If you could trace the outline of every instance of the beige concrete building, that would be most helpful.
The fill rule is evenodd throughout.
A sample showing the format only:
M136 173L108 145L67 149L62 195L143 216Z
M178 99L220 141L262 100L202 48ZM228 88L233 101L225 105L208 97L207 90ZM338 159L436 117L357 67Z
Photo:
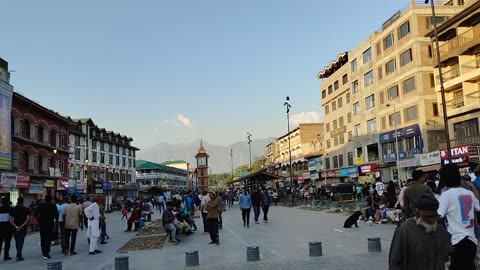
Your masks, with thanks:
M286 177L288 182L290 181L290 172L289 168L290 160L290 150L291 152L292 164L294 180L298 183L308 182L310 179L310 174L308 170L308 163L304 156L315 151L315 147L319 145L314 142L323 140L324 128L323 123L303 123L289 133L278 138L273 142L267 145L266 154L268 165L271 168L272 172ZM290 139L290 149L289 146L289 137Z
M474 3L441 25L438 29L439 46L442 72L444 81L445 97L447 112L450 139L452 148L461 149L461 147L480 143L479 127L480 109L480 1L475 1ZM468 164L468 153L463 153L457 156L453 150L454 162ZM437 68L435 68L436 88L438 104L442 103L440 91L439 74ZM433 62L435 67L438 68L435 49ZM427 35L432 38L432 42L434 49L434 33L431 32ZM442 148L446 148L446 143L441 143ZM443 117L442 111L440 106L440 115Z
M341 182L349 180L369 181L381 176L384 181L399 178L406 181L415 165L415 154L437 150L442 139L442 123L439 113L435 89L432 62L432 51L431 42L426 35L433 27L433 19L429 5L411 0L408 6L398 11L382 24L381 28L374 32L351 51L341 54L318 74L318 79L322 79L320 88L322 105L325 113L325 142L326 150L325 159L327 182ZM436 1L436 22L441 22L461 11L468 1L451 1L445 4ZM398 141L398 165L397 161L397 139ZM356 166L359 173L354 173ZM400 174L396 168L400 166ZM344 173L345 169L351 173Z

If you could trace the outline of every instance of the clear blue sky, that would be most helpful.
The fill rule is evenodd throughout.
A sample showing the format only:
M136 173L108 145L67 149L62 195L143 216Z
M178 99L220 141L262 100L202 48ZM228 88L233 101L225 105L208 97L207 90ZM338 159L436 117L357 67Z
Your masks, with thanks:
M2 20L0 47L0 56L9 62L12 72L11 81L17 91L64 115L75 117L91 117L99 126L133 137L135 145L144 148L160 142L189 142L202 136L211 143L224 145L245 139L248 130L255 138L279 136L286 132L285 96L290 95L293 115L305 112L321 113L319 83L314 76L340 52L351 50L397 10L407 5L409 0L327 0L286 1L282 0L150 0L146 1L92 0L73 1L1 0Z

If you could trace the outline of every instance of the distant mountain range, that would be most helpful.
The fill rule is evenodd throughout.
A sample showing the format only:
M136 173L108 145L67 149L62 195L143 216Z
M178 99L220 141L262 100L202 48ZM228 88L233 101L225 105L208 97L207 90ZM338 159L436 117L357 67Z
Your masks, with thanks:
M231 166L230 149L233 149L233 164L235 168L249 163L249 154L248 143L245 141L240 141L230 145L225 146L215 145L211 144L204 140L203 143L206 151L209 156L209 166L212 173L227 173L231 172ZM196 168L196 163L195 156L199 150L200 141L195 141L190 143L176 144L161 143L149 148L142 150L137 153L137 159L142 159L158 163L173 160L184 160L190 163L190 168ZM252 140L251 144L252 162L257 158L265 154L267 144L276 139L272 136L271 138Z

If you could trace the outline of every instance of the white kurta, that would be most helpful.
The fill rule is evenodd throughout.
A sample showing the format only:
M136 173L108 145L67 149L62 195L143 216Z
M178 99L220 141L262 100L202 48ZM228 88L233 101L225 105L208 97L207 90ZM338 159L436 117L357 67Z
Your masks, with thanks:
M99 224L100 210L98 205L95 201L95 203L93 203L88 207L84 210L85 214L88 219L88 223L87 236L90 237L94 237L99 238L100 236L100 229ZM95 219L91 220L91 218L92 217Z

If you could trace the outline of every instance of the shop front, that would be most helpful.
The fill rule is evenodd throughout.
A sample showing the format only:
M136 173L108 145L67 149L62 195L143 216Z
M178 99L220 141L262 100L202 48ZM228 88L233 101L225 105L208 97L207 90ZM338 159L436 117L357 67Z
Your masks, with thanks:
M411 158L409 159L400 160L398 166L399 168L404 170L405 174L404 173L405 178L401 178L400 180L402 181L406 181L409 177L410 179L413 172L417 167L418 166L417 161L415 158ZM382 180L385 181L389 179L387 179Z
M419 167L416 169L426 172L434 172L439 170L441 166L441 162L440 151L435 151L426 153L422 154L419 154L415 156L416 162Z
M9 198L9 200L15 204L17 199L19 195L18 189L16 188L17 182L17 174L13 173L2 172L0 176L0 196L4 196L8 198Z
M321 173L321 179L323 179L323 183L325 186L325 184L327 185L335 183L340 183L341 178L340 177L340 170L328 170Z
M451 147L451 155L450 155L452 163L457 165L459 167L462 174L469 174L468 168L471 162L478 162L479 158L479 147L475 145L466 144L462 145ZM449 164L449 162L446 149L440 149L440 156L442 164Z
M341 168L340 171L340 176L341 178L340 183L353 181L354 182L358 180L359 175L358 171L358 167L354 166L356 167Z
M358 182L363 184L368 183L374 183L377 176L378 175L377 166L375 163L370 163L368 164L364 164L359 166L360 171L359 173Z

